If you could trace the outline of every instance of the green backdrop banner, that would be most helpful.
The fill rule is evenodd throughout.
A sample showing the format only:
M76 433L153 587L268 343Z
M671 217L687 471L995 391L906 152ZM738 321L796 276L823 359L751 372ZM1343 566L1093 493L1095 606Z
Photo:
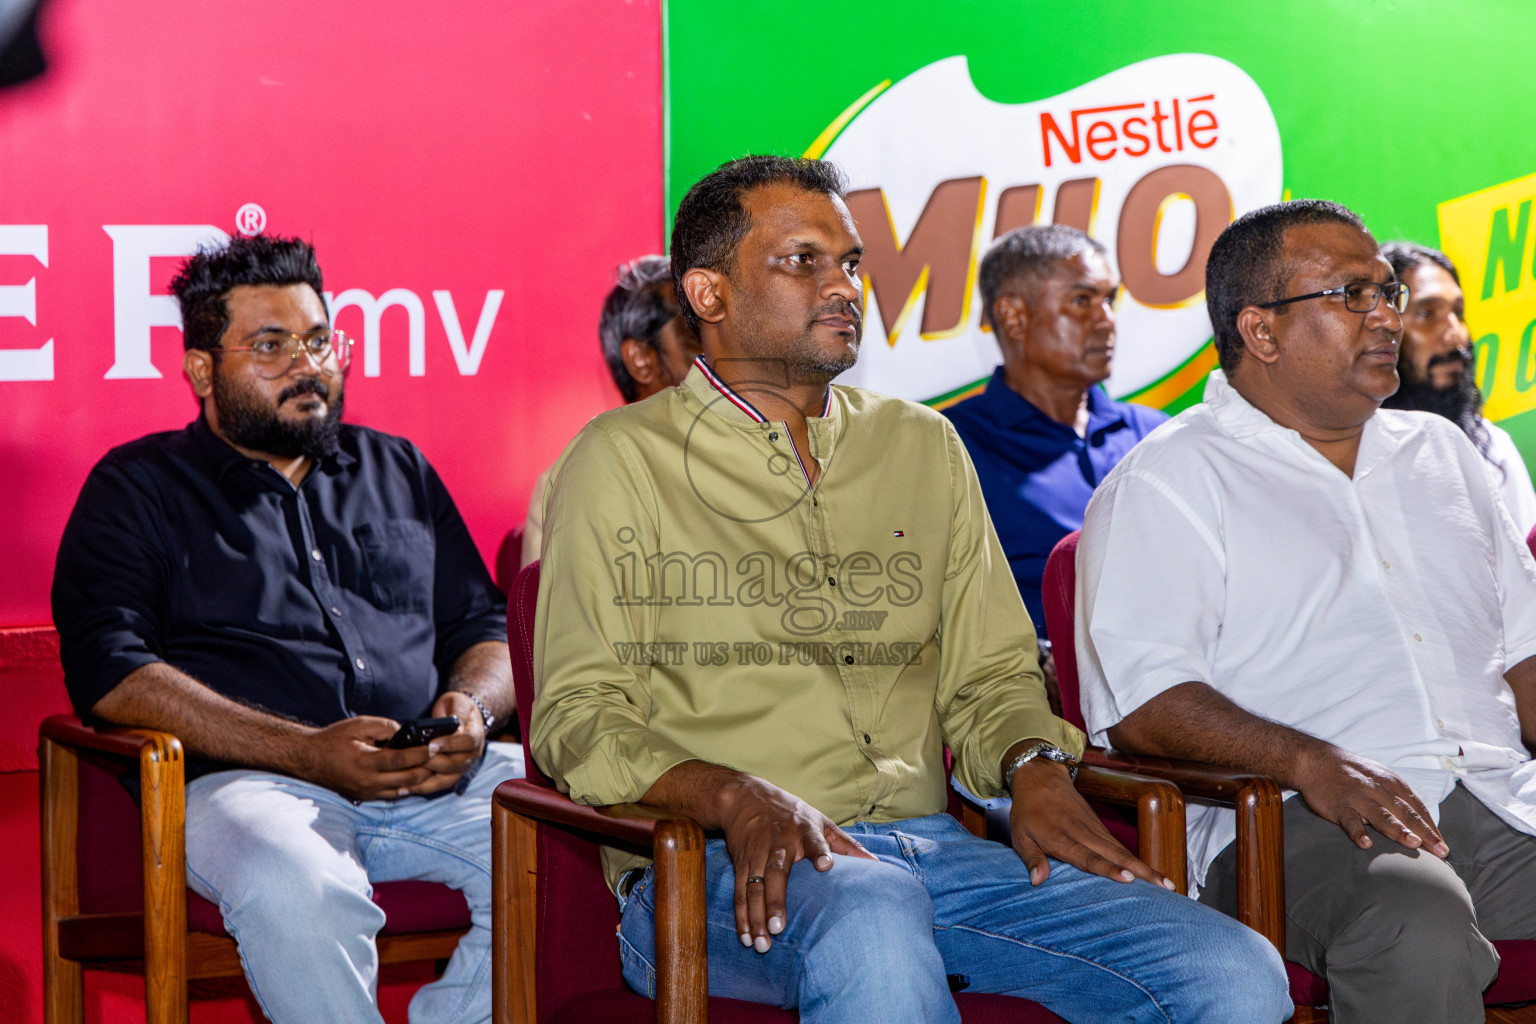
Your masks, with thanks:
M1111 394L1174 410L1197 400L1214 359L1201 289L1208 246L1232 216L1286 197L1336 199L1359 212L1381 241L1405 238L1444 248L1461 269L1488 415L1510 431L1530 462L1536 451L1536 235L1536 142L1529 111L1536 73L1528 48L1536 35L1536 6L1521 0L1465 0L1451 8L1434 0L1341 4L1334 0L1164 2L971 0L946 4L856 0L825 9L778 3L669 0L664 17L667 215L693 181L723 161L752 151L827 157L843 166L853 182L849 202L865 244L865 349L846 381L942 406L976 390L1000 359L975 300L975 264L993 236L1025 223L1064 222L1083 227L1106 245L1124 283Z

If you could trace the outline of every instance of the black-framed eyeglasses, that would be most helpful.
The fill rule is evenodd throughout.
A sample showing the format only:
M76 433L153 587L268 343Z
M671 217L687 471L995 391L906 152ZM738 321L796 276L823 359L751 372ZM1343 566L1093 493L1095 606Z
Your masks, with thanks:
M276 379L288 373L302 354L309 356L323 375L331 376L346 369L349 362L353 340L340 330L325 329L305 335L272 333L247 346L217 346L212 352L249 352L258 374L267 379Z
M1410 291L1407 285L1397 282L1385 285L1373 282L1354 282L1341 287L1282 299L1256 305L1261 309L1270 309L1294 302L1335 295L1343 296L1346 309L1358 313L1368 313L1376 309L1384 294L1393 309L1400 314L1404 313L1408 304Z

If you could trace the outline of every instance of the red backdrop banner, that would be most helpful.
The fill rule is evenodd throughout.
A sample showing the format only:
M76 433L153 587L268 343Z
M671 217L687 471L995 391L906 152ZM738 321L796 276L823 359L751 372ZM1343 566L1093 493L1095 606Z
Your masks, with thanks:
M441 472L489 562L503 533L523 518L532 481L590 416L618 401L598 353L595 324L615 264L662 247L660 29L656 0L582 0L558 4L422 4L391 0L362 5L320 0L225 4L169 0L146 6L95 0L51 0L40 28L52 67L40 80L0 93L0 520L7 530L0 584L0 626L46 622L53 555L66 517L89 467L112 445L189 422L197 410L182 374L179 320L165 289L180 255L206 237L258 229L307 237L317 245L338 324L360 340L348 383L348 419L414 439Z

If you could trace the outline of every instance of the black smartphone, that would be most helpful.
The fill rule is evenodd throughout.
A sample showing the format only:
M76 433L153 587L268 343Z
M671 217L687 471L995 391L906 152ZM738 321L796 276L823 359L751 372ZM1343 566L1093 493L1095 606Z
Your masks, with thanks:
M386 741L378 741L377 746L397 749L414 747L424 745L432 739L454 733L458 730L460 723L455 716L418 719L405 722L391 738Z

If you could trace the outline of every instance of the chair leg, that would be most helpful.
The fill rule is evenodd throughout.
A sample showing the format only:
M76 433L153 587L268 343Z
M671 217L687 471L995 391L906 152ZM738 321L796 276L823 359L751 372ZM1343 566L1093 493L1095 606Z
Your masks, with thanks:
M1267 778L1246 785L1236 796L1238 879L1238 919L1270 940L1283 957L1286 950L1283 844L1283 804L1279 787Z
M79 963L60 957L58 946L58 920L79 912L78 874L75 856L78 822L78 757L73 751L44 737L40 743L41 829L44 1019L47 1024L79 1024L83 1019L83 969Z
M703 833L697 824L687 819L673 819L657 823L655 847L657 985L656 1024L705 1024L707 1017L708 964L707 955Z
M185 1024L188 1020L186 949L187 920L186 894L184 777L181 750L175 739L164 737L170 742L150 742L141 749L140 762L144 900L146 1024Z
M535 980L535 947L537 924L537 824L494 801L492 809L493 916L492 996L494 1024L534 1024L537 1018Z

